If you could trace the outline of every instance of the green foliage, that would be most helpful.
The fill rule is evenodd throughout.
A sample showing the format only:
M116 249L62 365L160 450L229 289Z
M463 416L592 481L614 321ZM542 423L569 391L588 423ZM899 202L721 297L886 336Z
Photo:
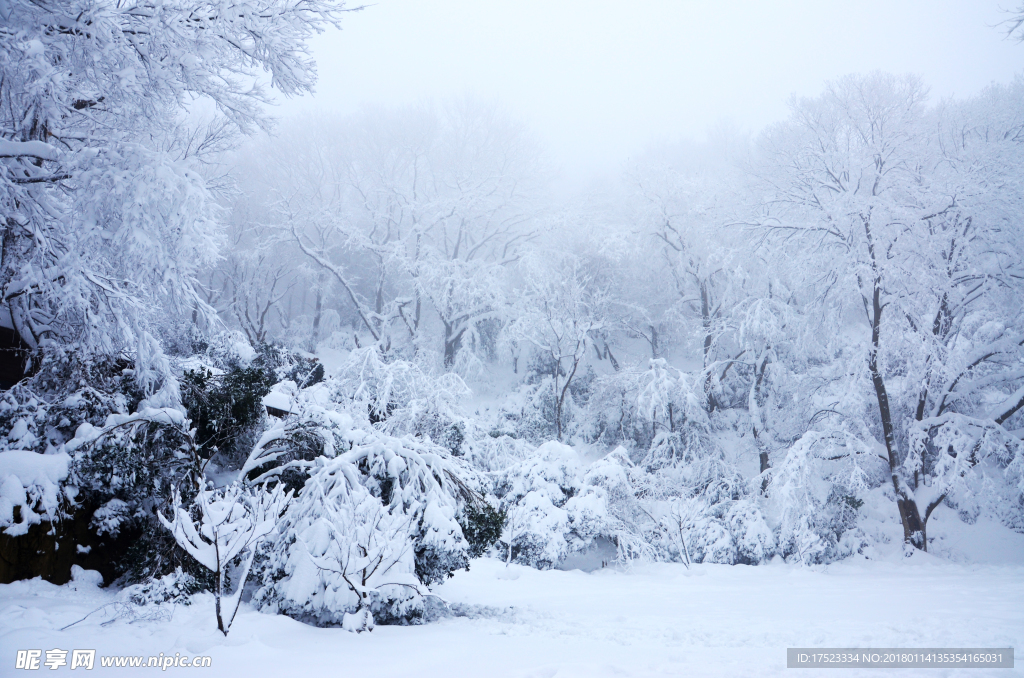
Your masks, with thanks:
M182 571L187 579L182 580L183 584L187 583L187 588L182 595L190 595L199 591L213 590L216 583L215 574L200 564L179 546L170 532L157 522L154 515L147 520L140 520L135 524L130 545L118 559L117 568L121 584L144 584ZM168 507L163 507L165 516L169 511Z
M464 446L466 441L465 434L465 425L461 422L454 422L447 427L442 434L438 442L442 446L446 448L453 456L462 456L465 452Z
M454 578L454 571L468 567L467 552L461 551L454 552L420 544L415 549L415 562L414 566L416 577L425 585L431 585L443 582L445 578Z
M219 344L207 351L207 356L219 369L202 368L185 371L181 384L182 400L196 433L196 440L202 456L207 459L219 452L218 464L233 467L243 462L258 437L264 418L265 410L262 401L275 383L284 380L294 381L301 389L323 381L325 368L314 358L302 356L283 347L267 344L257 347L256 357L249 364L242 364Z
M497 509L486 503L475 504L468 502L459 522L464 536L469 544L468 555L472 557L481 557L501 536L507 516L507 510Z
M253 365L246 367L235 366L222 375L214 375L211 370L205 369L186 371L182 381L182 393L188 416L196 430L197 445L203 457L209 458L219 451L225 456L223 461L237 462L248 453L247 444L252 442L254 430L262 419L264 412L262 401L277 380L275 373L254 361Z
M841 498L851 508L855 511L859 510L864 504L864 501L859 499L855 496L851 495L846 495Z
M188 606L191 602L191 597L196 593L210 588L209 584L196 579L193 575L178 568L173 572L162 577L154 578L126 589L125 594L129 602L138 605L145 605L167 603L178 603Z
M156 518L157 510L167 511L175 488L187 502L194 497L202 473L201 462L191 436L179 427L150 421L136 420L109 429L98 439L79 448L72 457L71 476L79 488L83 504L95 508L89 527L103 539L117 546L110 555L114 571L122 582L134 583L169 574L180 567L200 581L205 576L199 566L179 548Z

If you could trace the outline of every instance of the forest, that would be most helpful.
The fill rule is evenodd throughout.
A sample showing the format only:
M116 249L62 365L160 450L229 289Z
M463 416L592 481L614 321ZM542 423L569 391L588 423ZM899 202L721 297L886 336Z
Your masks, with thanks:
M1024 535L1024 74L964 97L935 98L921 77L879 71L835 77L812 96L790 98L786 117L753 134L721 124L703 140L654 144L596 187L566 195L537 136L497 102L467 95L343 114L327 111L274 120L265 105L274 95L310 92L317 74L307 41L352 20L347 8L331 0L187 1L1 0L0 5L0 360L0 581L76 582L93 570L118 597L122 617L196 599L226 637L240 608L351 631L434 622L454 613L438 587L467 569L594 570L663 564L749 566L753 580L772 568L957 557L934 521ZM1005 27L1011 39L1022 38L1020 20Z

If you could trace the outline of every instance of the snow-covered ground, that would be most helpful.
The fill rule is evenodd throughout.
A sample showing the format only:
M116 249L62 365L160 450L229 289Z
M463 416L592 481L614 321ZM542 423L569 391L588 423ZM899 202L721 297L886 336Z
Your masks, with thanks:
M788 565L746 566L657 564L592 572L541 571L482 558L437 590L450 604L455 616L417 627L377 627L370 635L311 627L282 616L263 615L244 606L227 639L215 629L212 598L202 595L189 607L176 606L170 621L116 621L103 627L113 610L104 610L65 630L58 630L115 599L115 594L83 581L60 587L36 580L0 586L0 675L12 675L18 649L97 649L96 669L84 675L156 674L158 669L101 668L100 655L203 655L212 657L212 676L284 676L551 677L839 675L880 677L890 672L878 669L825 671L786 669L786 647L1024 647L1024 564L957 564L921 553L905 560L847 561L822 568ZM899 676L1021 676L1024 668L1008 669L900 669ZM190 670L171 667L171 674Z

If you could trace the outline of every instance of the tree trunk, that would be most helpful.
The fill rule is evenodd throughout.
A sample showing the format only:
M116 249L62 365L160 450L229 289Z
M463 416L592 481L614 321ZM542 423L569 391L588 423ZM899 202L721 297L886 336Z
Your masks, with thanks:
M704 333L703 346L703 365L706 370L710 362L710 355L713 342L710 294L705 283L701 283L700 287L701 303L701 320ZM712 390L712 375L709 370L703 386L707 401L707 413L713 412L717 406Z
M904 541L923 551L927 551L925 524L915 500L909 497L902 487L898 473L899 461L896 448L895 433L886 387L878 366L878 354L881 340L880 325L883 310L880 281L876 276L873 285L869 318L871 326L871 347L868 363L869 371L876 396L890 471L891 479L904 532ZM866 217L863 222L868 245L868 250L874 265L875 259L874 244L871 235L870 225Z
M464 328L455 333L453 324L445 322L444 325L445 332L444 341L444 358L443 362L445 369L450 369L454 364L456 356L461 346L462 339L466 330Z
M770 467L769 454L764 442L761 438L761 433L765 425L761 409L760 388L762 384L767 364L769 360L768 349L761 353L763 357L759 364L755 360L754 367L754 379L751 387L750 400L748 404L752 421L751 426L756 448L759 452L759 460L760 474L764 474ZM768 477L764 477L761 484L761 493L766 494L769 483Z
M617 360L612 353L609 346L607 342L604 342L604 349L605 355L609 360L613 368L613 370L617 372L620 371L620 366Z
M315 353L319 341L320 327L322 318L323 298L323 293L322 289L319 285L316 291L316 295L311 337L309 349L311 353Z
M558 388L558 372L560 366L556 366L556 373L554 377L554 384L556 404L556 425L557 439L560 443L562 439L562 405L563 401Z

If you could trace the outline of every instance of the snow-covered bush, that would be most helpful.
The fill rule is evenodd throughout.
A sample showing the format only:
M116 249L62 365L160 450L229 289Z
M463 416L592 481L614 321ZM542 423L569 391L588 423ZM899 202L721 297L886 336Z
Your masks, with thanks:
M19 535L8 543L13 559L37 563L35 573L57 583L66 581L75 562L101 571L108 582L143 565L134 582L146 577L150 570L165 573L177 563L168 562L185 555L163 540L152 509L169 496L169 481L185 472L181 457L186 438L163 424L116 426L144 401L134 378L134 366L130 361L52 347L36 355L40 370L0 396L0 450L23 450L35 464L45 464L49 470L18 482L10 477L3 480L0 520L9 535ZM44 531L56 557L48 556L37 540ZM102 439L93 435L109 424L113 427ZM40 524L41 533L26 534L33 525Z
M485 432L474 427L469 430L470 436L468 444L469 451L465 459L476 469L489 473L501 472L505 470L511 465L521 462L533 453L535 447L525 440L519 438L505 431L494 429Z
M315 461L317 467L292 507L282 518L276 541L267 552L267 577L253 598L260 607L319 624L342 624L348 629L357 618L356 630L371 630L375 620L409 619L422 611L422 595L427 592L416 575L413 515L406 514L397 506L388 506L364 486L364 478L355 465L340 457L332 459L322 457Z
M199 580L179 567L172 573L124 588L118 596L134 605L143 606L170 603L186 605L190 605L192 596L197 593L208 588L205 582Z
M760 564L770 559L776 552L775 537L755 501L749 497L737 500L718 503L709 507L705 506L691 521L687 530L684 522L682 533L685 537L689 557L695 562L731 564Z
M584 485L600 488L604 491L608 514L604 529L604 536L609 537L616 546L618 558L623 561L642 560L655 560L658 556L657 549L661 536L658 527L644 502L638 496L645 484L647 473L631 461L625 448L619 447L593 464L586 471L582 481Z
M777 526L777 551L785 558L793 557L804 563L830 562L856 553L865 543L856 529L857 511L862 502L857 495L880 485L884 475L877 472L880 460L859 438L842 431L809 431L789 449L781 462L770 472L771 482L768 488L768 510Z
M459 456L465 453L466 422L459 409L459 402L469 394L469 389L458 375L450 372L435 376L416 363L390 356L383 355L375 345L352 351L336 378L337 384L335 393L342 394L350 400L349 410L361 409L368 413L371 422L378 424L383 430L396 435L411 434L428 437L433 441L449 450L452 455Z
M114 572L128 582L142 582L149 578L169 574L179 567L201 580L207 579L173 542L159 524L156 512L171 505L175 488L190 502L201 484L202 460L193 434L180 410L172 408L146 408L132 414L110 414L100 427L84 422L79 426L74 438L62 447L72 456L71 480L79 492L78 499L87 507L94 507L89 528L107 541L123 537L130 538L130 547L115 556Z
M70 458L64 453L46 455L24 450L7 450L0 453L0 527L6 535L17 536L26 534L30 526L44 522L54 522L68 515L77 493L64 483L68 475Z
M624 445L637 452L640 465L650 471L690 464L695 460L716 456L717 452L706 407L706 397L696 383L701 375L688 375L672 366L663 358L649 360L647 369L642 371L626 369L595 379L592 397L588 403L592 440L607 445Z
M66 498L59 513L23 511L23 520L66 518L83 519L96 539L90 547L101 561L96 563L108 578L124 576L130 581L141 581L152 575L168 574L177 566L191 567L156 521L155 509L170 500L172 483L184 488L196 486L200 471L192 437L179 409L147 407L134 377L134 366L130 361L56 349L42 354L39 372L0 396L0 433L0 448L29 450L50 459L67 458L67 472L59 483L59 493ZM8 489L14 497L13 483Z
M301 387L307 387L323 381L324 368L317 360L279 346L264 344L253 347L240 332L222 332L211 337L203 353L179 360L177 366L183 374L181 381L181 399L196 434L201 456L207 459L216 458L214 463L221 468L236 469L245 461L267 424L263 399L275 384L287 379Z
M585 549L598 536L608 534L612 520L608 513L606 490L601 486L583 484L583 470L578 454L571 447L552 441L540 446L533 456L506 471L499 482L498 494L501 498L501 506L507 515L505 534L502 540L515 562L545 569L553 567L568 555Z
M505 397L499 414L501 429L512 432L516 438L538 445L553 438L556 433L553 421L555 412L554 381L550 376L526 381Z
M262 437L240 473L253 485L283 482L296 489L297 498L283 518L260 565L262 585L256 599L260 607L323 623L344 623L345 615L367 610L379 621L407 621L422 613L424 588L411 587L407 574L423 587L440 581L468 563L467 544L456 516L467 500L480 501L463 478L472 473L445 449L423 438L393 436L372 426L360 404L352 412L352 399L331 400L341 387L330 380L306 390L291 389L293 415L276 422ZM402 575L400 582L379 580L372 596L369 589L351 589L345 582L356 574L334 561L347 560L349 547L322 541L324 534L358 540L350 548L378 546L381 562L387 561L390 575ZM369 571L357 566L370 582Z
M143 396L134 383L133 365L126 360L56 349L36 356L41 365L35 374L0 395L0 434L0 449L23 449L41 452L53 451L75 436L78 426L83 423L101 427L110 414L125 414L137 407Z
M197 494L195 502L189 511L181 506L179 494L175 493L171 519L166 518L161 511L157 513L161 523L172 533L177 544L199 563L214 575L215 611L219 629L226 637L237 612L252 563L260 543L273 531L291 497L280 484L272 490L261 488L253 491L237 483L219 490L201 489ZM228 572L235 564L236 558L241 560L233 578ZM229 594L228 589L234 578L234 591Z

